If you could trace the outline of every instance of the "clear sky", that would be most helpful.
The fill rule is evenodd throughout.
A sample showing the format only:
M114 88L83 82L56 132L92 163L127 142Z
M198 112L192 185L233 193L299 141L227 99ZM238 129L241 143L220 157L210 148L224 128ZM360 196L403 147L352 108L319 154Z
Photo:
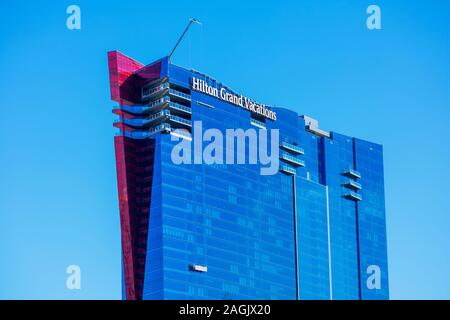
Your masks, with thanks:
M119 299L121 295L120 231L113 140L113 130L106 52L117 49L146 64L169 53L191 16L203 22L203 27L194 26L172 59L176 64L197 69L214 77L238 91L263 103L286 107L319 119L322 128L384 144L388 244L391 299L426 298L450 299L450 182L448 134L450 127L450 1L400 0L392 1L257 1L21 1L4 2L0 11L0 90L2 118L0 128L0 298ZM79 292L66 289L66 267L72 264L80 265L82 274L82 288ZM367 30L366 25L366 8L371 4L379 4L382 14L382 30ZM75 3L81 7L81 30L67 30L66 25L66 7Z

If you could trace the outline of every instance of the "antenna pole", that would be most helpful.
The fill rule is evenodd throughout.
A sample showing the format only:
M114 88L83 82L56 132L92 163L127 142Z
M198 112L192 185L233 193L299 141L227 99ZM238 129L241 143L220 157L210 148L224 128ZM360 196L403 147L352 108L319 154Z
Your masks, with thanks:
M185 35L193 22L194 23L201 25L201 23L197 20L193 18L190 18L189 22L187 26L179 39L175 46L172 50L168 57L170 62L170 59L173 54L179 45Z

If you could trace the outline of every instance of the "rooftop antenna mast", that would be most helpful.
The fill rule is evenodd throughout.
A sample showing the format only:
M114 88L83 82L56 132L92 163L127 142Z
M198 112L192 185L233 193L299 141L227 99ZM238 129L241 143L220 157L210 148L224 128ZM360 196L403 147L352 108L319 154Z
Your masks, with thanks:
M179 45L185 35L192 24L195 23L201 25L203 24L197 20L193 18L190 18L188 24L178 41L175 46L172 50L168 57L170 62L171 57Z

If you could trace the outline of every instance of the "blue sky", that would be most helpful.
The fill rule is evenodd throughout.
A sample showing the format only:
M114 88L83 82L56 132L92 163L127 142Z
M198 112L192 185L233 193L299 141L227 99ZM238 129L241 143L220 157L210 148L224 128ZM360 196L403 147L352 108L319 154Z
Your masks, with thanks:
M2 5L0 24L0 88L2 120L0 131L0 299L36 298L77 299L120 299L120 233L113 142L113 130L106 52L117 49L146 64L169 53L191 15L204 23L202 27L194 26L174 56L174 63L200 70L215 77L236 90L267 104L287 107L319 119L322 128L384 144L389 264L391 299L450 299L450 224L449 179L450 148L446 146L450 117L450 3L446 1L337 1L288 1L247 2L234 0L225 2L201 1L42 1L9 1ZM379 5L382 13L382 30L372 32L366 28L366 7L373 3ZM71 264L80 265L82 272L82 290L67 291L65 268ZM71 4L80 5L82 15L82 29L70 31L66 27L66 7Z

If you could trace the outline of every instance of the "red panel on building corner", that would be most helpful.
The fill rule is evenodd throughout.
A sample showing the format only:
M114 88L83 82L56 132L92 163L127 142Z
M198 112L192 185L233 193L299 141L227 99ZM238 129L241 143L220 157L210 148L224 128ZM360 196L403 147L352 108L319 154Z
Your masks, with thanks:
M121 53L117 51L108 52L108 63L110 78L110 88L112 101L113 100L120 103L122 101L120 93L120 86L135 72L140 69L144 67L144 65Z
M114 139L116 155L116 163L122 243L122 250L126 300L142 300L146 258L152 180L153 176L154 146L154 139L135 139L129 138L122 134ZM114 109L113 113L117 114L122 118L133 118L134 115L123 110L123 105L130 105L141 103L141 89L143 85L159 78L161 73L161 60L145 67L140 63L116 51L108 52L108 61L110 80L111 99L120 104L120 108ZM126 126L123 122L118 122L113 125L123 131L135 131L130 127Z
M120 217L122 248L126 296L126 300L136 300L133 260L133 250L131 228L130 214L128 194L126 169L125 152L125 145L124 141L125 137L121 136L116 136L114 142L115 142L116 158L116 167L118 187Z
M133 139L122 136L115 136L116 164L120 214L124 271L126 298L128 300L138 300L142 299L143 291L146 255L147 250L148 228L150 213L150 205L154 158L154 139Z

